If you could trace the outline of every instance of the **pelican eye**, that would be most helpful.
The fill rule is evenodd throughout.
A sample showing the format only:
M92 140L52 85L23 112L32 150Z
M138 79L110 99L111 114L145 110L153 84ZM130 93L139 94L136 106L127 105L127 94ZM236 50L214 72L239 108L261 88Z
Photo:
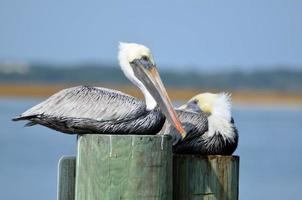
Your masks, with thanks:
M143 55L142 58L144 61L149 61L149 57L145 55Z
M192 103L197 104L198 104L198 100L196 99L195 98L192 102Z

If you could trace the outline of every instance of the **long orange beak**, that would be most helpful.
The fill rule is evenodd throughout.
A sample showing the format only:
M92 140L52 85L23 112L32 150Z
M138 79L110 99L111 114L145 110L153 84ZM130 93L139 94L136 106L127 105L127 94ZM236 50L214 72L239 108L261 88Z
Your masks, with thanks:
M186 135L186 133L182 126L182 125L179 119L178 118L176 113L172 105L171 101L163 84L161 80L158 72L156 68L155 67L150 69L150 73L153 78L155 82L154 86L158 88L158 91L161 95L164 106L164 108L160 108L163 109L163 113L166 108L166 115L165 115L171 124L173 124L175 127L179 132L183 139ZM161 102L158 102L161 107L160 103Z
M145 62L141 63L139 62L133 69L136 75L139 79L139 80L143 82L144 85L153 97L157 102L161 110L166 117L169 122L177 129L183 139L186 135L186 133L182 126L181 122L178 118L176 113L172 105L170 98L169 98L166 90L161 80L158 72L154 64L147 63L148 65L147 67Z

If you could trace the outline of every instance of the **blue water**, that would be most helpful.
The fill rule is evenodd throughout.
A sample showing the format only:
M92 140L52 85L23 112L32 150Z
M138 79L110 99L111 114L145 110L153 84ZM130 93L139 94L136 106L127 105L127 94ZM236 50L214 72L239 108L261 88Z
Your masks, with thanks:
M233 109L233 114L240 133L239 147L235 153L240 156L240 199L246 200L251 199L300 199L302 188L302 114L302 108L240 106ZM76 140L74 136L62 134L41 126L36 126L29 128L24 128L24 122L11 122L10 119L34 105L40 101L39 99L0 99L0 188L0 199L6 199L15 200L19 199L38 200L52 200L56 199L56 193L57 165L59 158L63 155L74 155L76 151Z

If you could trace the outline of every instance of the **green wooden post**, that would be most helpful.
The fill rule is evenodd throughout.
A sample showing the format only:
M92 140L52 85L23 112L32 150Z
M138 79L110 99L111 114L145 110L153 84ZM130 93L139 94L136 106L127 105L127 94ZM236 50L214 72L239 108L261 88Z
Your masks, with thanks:
M74 200L75 196L75 177L76 171L75 166L76 168L76 160L75 156L64 156L60 159L58 167L58 183L57 200Z
M183 155L173 155L173 200L237 200L239 191L239 156L205 156Z
M167 136L145 136L141 135L139 136L127 135L123 136L119 135L82 135L78 141L78 150L76 168L76 183L75 200L113 200L117 199L130 200L172 200L172 152L171 137Z

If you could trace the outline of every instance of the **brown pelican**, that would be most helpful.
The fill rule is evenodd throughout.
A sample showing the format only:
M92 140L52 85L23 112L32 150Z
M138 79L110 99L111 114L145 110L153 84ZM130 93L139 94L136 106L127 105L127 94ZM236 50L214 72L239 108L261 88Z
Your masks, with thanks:
M176 112L187 134L183 140L179 137L176 130L168 122L164 127L160 134L168 134L172 135L173 141L173 152L183 154L192 154L215 155L231 155L236 150L238 142L238 133L231 115L231 102L230 95L223 93L216 94L208 93L201 93L203 94L196 95L185 104L177 109Z
M80 134L84 133L97 134L156 134L162 127L165 121L165 117L178 131L184 138L185 132L179 121L157 71L153 57L150 50L145 46L133 43L120 43L118 57L120 66L126 77L140 89L144 95L145 101L143 101L118 91L103 88L82 86L65 89L53 95L41 103L29 109L18 117L13 119L14 121L23 120L29 120L28 126L39 124L69 134Z

